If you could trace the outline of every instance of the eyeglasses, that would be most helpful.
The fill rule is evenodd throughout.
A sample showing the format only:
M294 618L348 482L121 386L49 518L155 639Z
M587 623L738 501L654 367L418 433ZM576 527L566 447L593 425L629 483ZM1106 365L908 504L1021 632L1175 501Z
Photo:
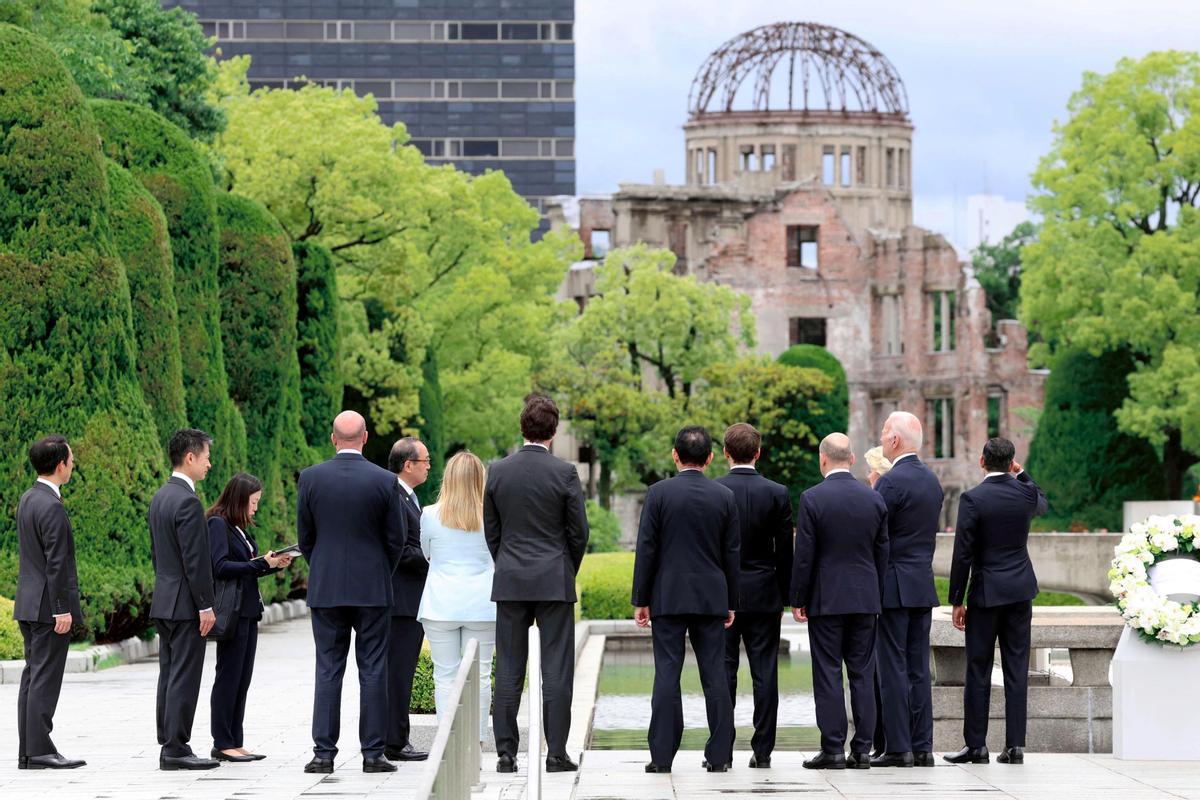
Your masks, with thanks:
M431 464L431 458L425 458L423 459L409 459L407 461L420 463Z

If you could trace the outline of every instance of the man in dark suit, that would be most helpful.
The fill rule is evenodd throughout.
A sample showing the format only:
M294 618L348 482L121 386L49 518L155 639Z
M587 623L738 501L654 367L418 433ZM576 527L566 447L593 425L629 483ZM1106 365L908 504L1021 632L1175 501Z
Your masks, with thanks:
M360 741L364 772L393 772L397 769L384 755L388 721L387 666L389 623L393 597L392 574L405 546L405 517L401 508L400 489L394 474L367 461L361 453L368 436L365 419L354 411L343 411L334 419L331 440L337 453L332 459L301 471L297 487L297 523L300 548L310 567L307 601L310 611L317 660L313 718L314 757L305 767L306 773L332 773L340 731L342 681L353 630L360 687Z
M751 768L769 768L776 739L778 703L778 666L781 613L787 601L793 549L793 529L791 503L787 488L760 475L754 466L760 455L761 436L749 423L736 423L726 430L724 436L724 456L730 464L730 473L715 480L733 491L738 510L740 550L739 601L735 621L725 632L725 660L731 699L735 707L741 645L744 641L753 687L754 705Z
M181 429L172 435L168 447L173 473L152 499L148 514L155 581L150 613L158 632L160 669L156 713L158 740L161 747L160 770L211 769L218 766L218 761L195 756L189 744L202 675L206 636L216 620L213 610L214 590L208 531L204 508L195 491L195 484L205 478L210 467L211 436L197 429Z
M18 697L18 769L69 769L85 766L85 762L60 755L50 737L60 693L72 626L82 621L72 528L61 499L60 488L70 480L74 465L73 454L64 436L52 435L33 443L28 457L38 477L33 486L22 495L17 510L19 565L13 617L18 623L23 638L25 665L22 672Z
M565 748L570 727L574 669L574 627L575 579L586 550L589 533L581 485L574 466L551 455L549 449L558 427L558 409L548 397L530 395L519 419L525 446L489 468L485 488L483 513L485 537L496 566L491 599L497 603L496 639L498 656L493 713L499 772L517 772L516 754L519 744L517 717L527 664L529 627L536 621L539 630L543 675L544 726L547 742L546 772L577 771Z
M875 489L887 504L890 548L877 641L877 668L882 698L886 752L871 761L874 767L934 766L932 698L929 664L929 638L932 608L939 604L931 568L944 493L935 475L917 456L923 437L920 421L908 412L894 412L885 422L881 437L883 454L894 466L876 482Z
M739 525L737 504L732 490L705 477L703 472L713 458L711 437L703 427L684 427L676 436L672 455L679 473L674 477L655 483L647 491L640 521L634 567L632 598L637 625L652 628L655 671L648 738L651 760L644 769L652 773L670 772L682 738L684 720L679 684L685 656L685 636L689 639L695 653L705 698L710 735L706 744L703 766L710 772L726 772L732 763L733 713L724 661L724 630L734 624L739 594Z
M997 759L1002 763L1022 764L1026 730L1028 670L1032 603L1039 590L1027 547L1031 519L1046 512L1047 502L1043 492L1015 459L1015 446L1005 438L993 438L985 444L979 465L988 473L980 485L962 494L959 503L949 593L955 627L966 634L967 669L964 691L964 749L944 759L953 763L988 763L989 756L986 744L994 652L998 638L1004 683L1006 732L1004 752Z
M424 637L424 630L417 617L429 565L421 550L421 508L414 490L426 481L430 467L429 453L424 443L413 437L405 437L396 442L389 453L388 469L396 475L401 493L401 505L406 521L406 540L402 555L392 576L393 592L390 626L388 660L388 686L389 720L385 751L386 758L393 761L419 761L428 759L428 753L414 748L409 739L410 729L409 711L413 680Z
M849 470L855 461L847 435L833 432L819 446L819 462L824 481L803 493L798 514L791 601L795 620L808 623L817 722L821 733L821 752L802 766L811 769L869 768L876 713L874 686L876 627L888 558L887 508L880 496L854 478ZM848 732L842 678L842 661L847 669L855 731L848 760L843 752Z

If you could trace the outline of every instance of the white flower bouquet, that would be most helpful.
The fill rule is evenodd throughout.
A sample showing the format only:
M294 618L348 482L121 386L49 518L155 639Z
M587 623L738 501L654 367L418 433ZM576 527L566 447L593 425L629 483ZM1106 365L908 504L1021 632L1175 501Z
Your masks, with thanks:
M1131 531L1125 534L1116 548L1109 574L1110 590L1116 599L1116 604L1127 624L1146 642L1184 646L1200 643L1200 603L1181 603L1159 594L1151 587L1148 570L1160 561L1172 558L1189 557L1200 560L1200 515L1151 516L1142 522L1131 526Z

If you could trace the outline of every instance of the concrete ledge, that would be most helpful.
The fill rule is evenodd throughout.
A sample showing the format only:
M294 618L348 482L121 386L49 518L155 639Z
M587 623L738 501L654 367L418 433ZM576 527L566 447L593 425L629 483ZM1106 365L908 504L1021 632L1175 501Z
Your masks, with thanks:
M135 636L120 642L94 646L85 650L68 652L64 673L84 673L97 671L100 664L107 661L107 666L116 666L156 656L159 650L158 635L146 641ZM260 625L268 625L307 616L308 609L304 600L291 600L271 604L266 607ZM23 659L0 661L0 684L18 684L24 667Z

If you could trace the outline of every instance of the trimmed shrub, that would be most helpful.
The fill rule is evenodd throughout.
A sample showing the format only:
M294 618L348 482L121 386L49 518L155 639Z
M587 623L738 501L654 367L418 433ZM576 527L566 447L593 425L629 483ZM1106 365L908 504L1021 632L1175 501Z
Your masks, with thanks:
M133 634L145 626L151 571L144 516L152 493L166 476L154 420L143 397L136 370L129 284L111 240L106 169L93 116L65 67L42 40L23 30L0 24L0 131L0 273L0 509L0 551L16 553L15 509L20 495L35 479L25 459L30 441L53 431L65 435L73 446L77 469L63 496L74 526L85 623L99 641Z
M0 595L0 660L15 660L24 658L23 639L18 624L13 618L14 602Z
M107 173L110 190L110 215L114 245L125 266L132 301L133 325L137 347L137 373L144 395L154 417L164 452L172 432L186 426L186 419L177 310L170 242L166 220L156 200L129 172L112 161L107 161Z
M291 244L297 271L297 347L300 371L301 421L307 443L315 449L328 446L331 421L342 409L343 386L340 368L336 266L329 250L321 245L306 241Z
M1086 352L1064 351L1054 358L1046 384L1044 406L1029 451L1027 466L1047 496L1049 513L1033 521L1039 530L1121 530L1123 523L1123 501L1165 498L1161 465L1154 448L1144 440L1120 432L1113 415L1128 395L1127 376L1134 368L1134 360L1127 351L1108 352L1096 357Z
M171 240L187 416L188 424L205 430L214 437L211 472L200 488L203 493L214 497L230 476L245 465L247 452L244 422L229 396L222 346L218 281L216 200L209 164L181 129L146 108L119 101L94 100L89 103L98 123L104 151L111 159L130 171L158 201L166 218Z
M588 553L616 552L620 549L619 542L621 534L620 526L616 515L609 510L605 509L595 500L586 500L585 507L589 528Z
M583 619L627 619L632 617L633 609L631 602L634 556L633 552L611 552L585 555L577 580L580 600L580 614Z
M848 385L844 370L838 359L823 347L812 345L794 345L779 356L778 361L787 366L818 370L832 379L832 388L815 404L808 398L800 398L792 417L803 421L812 432L812 440L817 444L829 433L847 431L849 426L849 402ZM785 468L778 470L781 476L785 475L794 508L798 504L800 495L808 488L820 482L822 478L814 444L812 448L793 453L787 457L788 463L778 465ZM763 456L759 464L760 471L768 477L773 477L781 453L788 453L794 446L793 442L776 440L765 435L762 446Z
M281 226L263 206L253 200L228 193L217 193L217 211L220 232L219 265L222 337L230 393L245 419L249 455L245 468L263 480L264 491L255 522L256 535L269 547L290 544L294 538L296 481L299 470L312 463L300 424L300 375L296 343L296 277L290 244ZM264 586L264 598L280 596L291 582L278 573L274 592Z
M431 347L422 366L423 381L419 391L419 404L421 419L418 435L428 449L430 461L430 468L426 481L416 490L423 505L435 503L440 486L445 465L447 447L444 412L444 401L439 378L435 353Z

